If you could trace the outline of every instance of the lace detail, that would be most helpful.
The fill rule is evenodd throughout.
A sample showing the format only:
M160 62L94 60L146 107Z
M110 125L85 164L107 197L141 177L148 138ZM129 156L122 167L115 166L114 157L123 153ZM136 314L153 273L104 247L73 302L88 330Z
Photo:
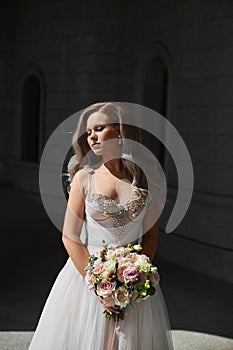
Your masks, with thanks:
M128 200L124 204L117 203L111 198L106 195L98 193L88 193L86 197L87 202L99 205L98 206L98 211L101 212L103 217L108 218L112 218L113 220L112 226L113 232L118 239L125 232L124 227L127 221L131 221L136 218L145 206L146 202L146 196L144 193L140 193L140 195L135 195Z

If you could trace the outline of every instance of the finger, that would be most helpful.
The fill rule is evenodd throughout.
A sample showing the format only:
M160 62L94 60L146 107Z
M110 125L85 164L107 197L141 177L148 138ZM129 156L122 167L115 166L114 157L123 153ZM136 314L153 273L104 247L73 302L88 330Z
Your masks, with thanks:
M110 306L103 303L103 305L107 308L112 310L113 311L119 311L120 309L120 307L118 306Z
M105 309L111 313L116 313L116 314L120 313L120 309L119 308L109 307Z

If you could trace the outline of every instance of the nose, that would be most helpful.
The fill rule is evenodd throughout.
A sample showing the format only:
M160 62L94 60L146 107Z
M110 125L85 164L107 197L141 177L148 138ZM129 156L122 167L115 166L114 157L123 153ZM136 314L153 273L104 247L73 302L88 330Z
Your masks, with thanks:
M90 135L89 136L90 139L96 139L96 135L95 130L92 130Z

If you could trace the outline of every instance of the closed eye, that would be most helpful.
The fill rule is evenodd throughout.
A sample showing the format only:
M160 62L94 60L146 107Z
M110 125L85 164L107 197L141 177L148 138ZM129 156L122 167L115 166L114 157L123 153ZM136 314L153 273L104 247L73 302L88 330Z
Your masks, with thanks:
M95 129L98 131L102 131L104 128L104 126L99 126Z
M94 130L97 131L102 131L104 129L105 125L98 125L96 126L95 126ZM87 130L86 132L88 137L89 136L91 135L91 130Z

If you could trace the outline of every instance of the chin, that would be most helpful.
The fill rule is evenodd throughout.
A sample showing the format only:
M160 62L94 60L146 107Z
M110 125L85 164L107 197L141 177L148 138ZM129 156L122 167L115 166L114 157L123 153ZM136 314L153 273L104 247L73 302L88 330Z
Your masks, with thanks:
M92 150L95 155L102 156L103 155L103 151L102 150L98 150L92 149Z

